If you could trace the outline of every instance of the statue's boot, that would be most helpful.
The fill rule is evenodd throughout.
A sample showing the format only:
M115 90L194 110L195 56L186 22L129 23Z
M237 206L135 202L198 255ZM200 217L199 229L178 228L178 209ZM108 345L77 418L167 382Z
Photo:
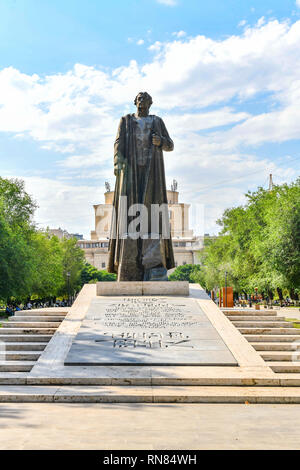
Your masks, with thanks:
M144 281L168 281L167 273L167 269L165 267L165 260L164 256L162 238L156 239L147 239L143 240L142 253L142 263L144 270Z

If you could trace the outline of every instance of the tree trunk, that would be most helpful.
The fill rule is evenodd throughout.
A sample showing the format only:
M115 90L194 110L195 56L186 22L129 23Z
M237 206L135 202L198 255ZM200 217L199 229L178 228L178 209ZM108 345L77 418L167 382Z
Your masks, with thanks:
M297 291L296 293L294 288L293 288L291 289L290 290L290 296L292 300L297 301L299 300L299 297Z
M277 291L279 296L280 304L280 306L282 306L283 298L282 289L278 287L277 286Z
M269 290L268 291L268 295L271 301L272 299L273 301L274 296L273 291Z
M297 306L298 305L299 297L298 293L297 292L296 293L294 288L291 288L290 291L290 296L293 301L295 306Z

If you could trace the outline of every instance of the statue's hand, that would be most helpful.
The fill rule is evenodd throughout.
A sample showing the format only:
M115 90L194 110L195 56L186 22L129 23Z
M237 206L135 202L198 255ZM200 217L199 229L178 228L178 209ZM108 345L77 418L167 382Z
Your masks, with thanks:
M115 176L119 175L121 171L125 168L125 164L124 160L118 160L116 164L114 166L114 174Z
M153 145L158 146L160 146L162 141L160 136L159 136L155 134L153 134L152 139L152 141Z

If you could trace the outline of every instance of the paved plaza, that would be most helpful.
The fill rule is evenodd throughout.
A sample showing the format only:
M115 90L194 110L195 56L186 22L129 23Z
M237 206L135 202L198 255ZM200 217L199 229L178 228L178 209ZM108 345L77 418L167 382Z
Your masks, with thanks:
M184 449L292 449L300 447L300 405L256 405L206 404L163 404L159 405L147 404L49 404L45 403L27 404L6 403L0 405L0 449L80 449L127 450L143 449L147 450Z

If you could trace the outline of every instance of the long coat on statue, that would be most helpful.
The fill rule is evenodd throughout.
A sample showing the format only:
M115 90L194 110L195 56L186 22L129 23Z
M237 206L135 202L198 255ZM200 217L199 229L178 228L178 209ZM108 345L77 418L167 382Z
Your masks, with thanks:
M117 273L119 281L125 280L130 281L143 280L143 270L146 264L148 268L159 264L167 269L175 267L174 257L171 236L165 238L161 237L162 229L161 224L159 230L159 240L154 248L150 246L151 242L139 239L132 239L124 237L124 230L119 226L123 214L128 225L131 219L128 215L128 209L135 204L143 204L148 210L150 222L151 206L154 204L159 205L168 204L167 197L163 156L163 151L172 151L174 146L162 119L156 116L152 116L152 127L149 142L150 157L142 175L140 172L137 160L136 139L136 130L137 122L133 113L121 118L114 148L114 158L115 168L119 161L124 163L122 171L117 172L114 196L112 223L109 250L108 272ZM159 147L152 144L152 137L153 133L161 137L161 143ZM143 261L141 257L147 250L147 246L151 248L145 256L144 260L148 257L148 261ZM169 228L168 210L165 215ZM123 203L127 196L127 206Z

